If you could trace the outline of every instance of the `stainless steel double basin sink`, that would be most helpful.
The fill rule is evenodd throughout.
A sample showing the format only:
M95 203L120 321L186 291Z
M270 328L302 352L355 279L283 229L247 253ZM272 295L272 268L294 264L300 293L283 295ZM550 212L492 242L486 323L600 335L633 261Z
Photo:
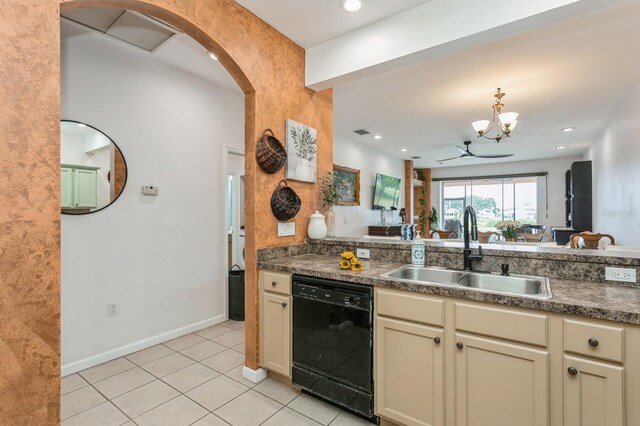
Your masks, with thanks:
M383 278L414 283L435 284L469 289L484 292L542 299L550 299L552 296L549 279L545 277L541 277L521 275L500 275L487 273L459 271L433 267L422 267L406 266L382 275Z

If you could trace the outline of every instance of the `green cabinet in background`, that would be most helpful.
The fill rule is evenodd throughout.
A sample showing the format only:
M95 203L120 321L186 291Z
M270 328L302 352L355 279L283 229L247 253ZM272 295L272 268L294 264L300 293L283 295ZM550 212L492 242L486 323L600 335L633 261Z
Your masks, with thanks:
M98 168L94 167L62 164L61 169L61 207L64 209L88 209L97 207L97 172Z

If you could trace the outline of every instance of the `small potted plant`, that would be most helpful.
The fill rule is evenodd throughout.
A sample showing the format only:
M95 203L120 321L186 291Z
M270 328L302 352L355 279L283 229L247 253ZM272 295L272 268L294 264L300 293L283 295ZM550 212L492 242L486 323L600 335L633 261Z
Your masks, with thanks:
M439 226L437 211L433 206L430 211L429 217L430 227L431 230L438 230Z
M501 231L502 236L504 237L505 241L509 241L514 242L516 241L517 233L518 229L522 227L521 223L517 221L503 221L496 224L496 228Z
M327 237L335 237L336 229L335 212L333 208L340 199L339 182L334 176L332 172L329 171L319 179L322 193L323 207L327 208Z

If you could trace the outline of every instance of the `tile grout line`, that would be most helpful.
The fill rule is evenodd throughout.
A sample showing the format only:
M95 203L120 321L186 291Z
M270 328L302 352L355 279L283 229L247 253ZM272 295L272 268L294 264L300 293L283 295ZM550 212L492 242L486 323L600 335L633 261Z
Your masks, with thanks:
M126 357L141 351L137 351L114 359L123 359L131 363L132 367L110 375L93 383L89 382L89 380L82 375L82 371L72 374L77 374L81 379L85 381L86 385L74 390L61 395L67 395L87 387L90 387L106 400L91 407L81 411L61 421L65 421L70 419L106 403L108 403L114 407L120 412L130 421L137 425L135 420L122 411L114 402L95 387L94 385L115 377L116 376L138 368L152 376L154 380L151 381L131 389L113 398L115 399L125 395L151 383L157 380L179 393L176 396L160 404L153 407L137 416L135 417L137 418L177 398L182 394L186 398L202 408L209 413L227 423L225 420L216 415L213 411L208 409L197 402L184 393L164 381L163 378L194 365L199 364L217 373L217 376L194 387L186 391L188 392L213 380L221 376L223 376L247 388L245 391L215 409L218 410L239 397L251 390L253 390L253 387L248 387L242 383L226 375L230 371L237 367L237 366L230 369L225 372L221 372L203 364L199 361L192 358L176 350L165 345L166 341L158 344L172 351L171 353L150 361L143 364L138 364ZM143 366L150 363L167 357L176 353L177 353L194 362L162 377L157 376L146 369ZM194 334L208 341L215 343L225 348L226 349L203 359L204 360L221 353L230 350L241 355L245 355L230 347L207 338L196 334L196 332L192 332L184 335ZM218 325L227 329L230 330L226 332L214 337L215 338L229 333L235 331L241 332L230 327L225 326L221 324L214 324L212 327ZM266 397L282 405L278 412L286 405L280 403L257 391L255 392ZM183 350L204 342L199 342L181 349ZM199 419L194 422L194 423L209 415L207 414ZM238 343L234 346L244 343L244 341ZM263 382L264 380L255 384L256 385ZM171 339L167 341L174 340L175 339Z

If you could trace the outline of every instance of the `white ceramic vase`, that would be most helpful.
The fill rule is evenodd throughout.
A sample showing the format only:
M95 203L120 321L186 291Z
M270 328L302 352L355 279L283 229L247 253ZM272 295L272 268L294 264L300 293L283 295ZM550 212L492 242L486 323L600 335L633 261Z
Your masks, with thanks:
M308 228L308 237L311 239L323 239L327 237L327 227L325 223L324 216L317 211L310 216L310 220Z
M313 172L313 168L312 168L310 160L304 159L299 159L299 162L296 168L296 176L298 180L312 182L314 181Z

